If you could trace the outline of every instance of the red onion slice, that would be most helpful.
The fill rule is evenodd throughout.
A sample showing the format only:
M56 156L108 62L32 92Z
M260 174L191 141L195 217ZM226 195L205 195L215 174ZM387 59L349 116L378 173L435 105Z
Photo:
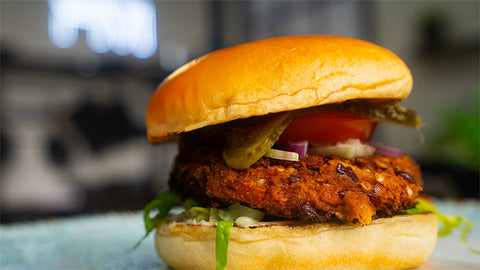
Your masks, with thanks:
M306 154L308 149L308 141L301 141L299 142L291 143L284 145L282 145L282 149L287 151L294 152L295 152L299 154L299 158L301 158L305 157Z
M375 147L375 152L376 154L380 154L392 157L398 157L404 155L404 151L402 151L398 149L390 147L387 147L383 146L383 145L370 143L371 146Z

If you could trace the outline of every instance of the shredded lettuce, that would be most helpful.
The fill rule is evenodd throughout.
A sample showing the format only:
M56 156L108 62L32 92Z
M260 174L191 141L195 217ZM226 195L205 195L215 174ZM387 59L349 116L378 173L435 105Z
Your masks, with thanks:
M155 228L156 224L167 216L169 211L181 201L181 196L177 193L170 191L166 191L161 193L151 202L145 206L144 211L144 218L146 233L148 234ZM152 217L151 214L152 211L157 211L157 214Z
M265 214L262 211L255 209L236 203L224 209L220 209L212 207L208 208L197 206L188 207L185 205L186 210L182 213L182 217L184 220L195 219L195 221L206 221L211 223L215 223L221 221L235 221L241 217L245 217L249 218L254 222L258 222L263 220Z
M229 242L230 232L232 228L237 222L238 219L246 218L250 221L257 222L263 220L265 214L261 211L245 206L241 205L237 203L224 209L220 209L212 207L208 208L201 207L191 201L185 204L185 210L182 214L182 216L185 220L194 219L197 221L206 221L212 223L216 223L216 239L215 243L216 265L216 270L222 270L227 268L227 258Z
M215 246L216 264L216 270L223 270L227 268L227 260L229 241L231 230L236 222L229 220L222 220L217 223L216 230L216 242Z
M132 249L133 250L137 249L148 236L152 230L156 227L157 223L164 219L168 215L169 211L181 201L181 197L178 193L170 191L166 191L161 193L152 201L144 207L144 223L146 232L144 236L136 243ZM152 216L152 211L157 213Z
M185 211L181 212L181 217L185 220L195 219L197 221L205 221L216 224L216 239L215 244L216 266L216 270L224 270L227 266L227 258L230 234L231 229L235 225L238 218L247 218L254 222L259 222L265 217L263 212L237 203L225 209L220 209L211 207L209 208L202 207L195 201L187 198L184 202ZM166 218L171 209L180 203L181 197L178 193L170 191L166 191L159 194L155 199L145 206L144 211L144 219L146 234L136 244L132 249L133 250L139 247L142 243L155 228L158 222Z
M262 211L245 206L244 206L237 203L235 204L230 206L226 209L220 210L218 212L219 217L223 220L231 220L235 221L237 219L241 217L248 217L252 219L257 221L261 221L264 217L265 214Z
M469 251L475 254L480 254L480 250L477 250L471 247L467 240L467 236L473 228L473 223L468 219L462 216L446 215L442 213L431 203L426 200L421 198L416 198L417 204L415 208L410 209L401 211L400 214L416 214L424 212L431 212L435 214L442 225L441 229L437 232L439 237L443 237L448 235L452 233L455 229L463 227L460 236L461 241L465 244Z

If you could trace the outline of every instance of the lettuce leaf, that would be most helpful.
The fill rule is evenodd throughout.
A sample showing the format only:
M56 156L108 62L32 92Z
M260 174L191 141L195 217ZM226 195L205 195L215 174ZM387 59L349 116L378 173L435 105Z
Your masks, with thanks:
M216 270L223 270L227 268L227 260L229 241L231 229L232 229L236 221L226 220L222 220L217 223L216 232L216 242L215 246L216 264Z
M144 223L146 232L144 236L132 247L132 251L133 250L137 249L148 236L152 230L156 227L157 223L164 219L168 214L171 209L181 202L181 197L178 193L170 191L166 191L159 194L154 200L147 204L144 208ZM152 211L157 213L152 216Z
M144 218L146 233L149 234L156 226L156 224L167 216L169 211L181 201L181 196L177 193L170 191L166 191L161 193L151 202L145 206L144 211ZM152 217L150 212L157 210L157 214Z
M448 235L452 233L456 228L460 229L463 225L463 228L460 234L460 239L465 245L469 251L475 254L480 254L480 250L477 250L471 247L467 240L467 236L473 228L473 223L468 219L462 216L446 215L442 213L431 203L426 200L421 198L416 198L417 203L416 207L411 209L400 211L400 214L415 214L425 212L430 212L434 213L437 217L442 226L438 233L438 237L443 237Z

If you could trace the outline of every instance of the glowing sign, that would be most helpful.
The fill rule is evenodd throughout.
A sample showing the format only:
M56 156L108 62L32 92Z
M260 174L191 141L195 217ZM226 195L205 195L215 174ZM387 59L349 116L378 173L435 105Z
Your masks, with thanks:
M111 51L120 56L132 54L136 57L144 59L150 57L156 52L157 46L156 10L155 6L151 0L49 0L49 7L48 30L50 41L56 46L60 48L68 48L72 47L77 43L80 29L85 31L87 44L90 49L98 53L105 53Z

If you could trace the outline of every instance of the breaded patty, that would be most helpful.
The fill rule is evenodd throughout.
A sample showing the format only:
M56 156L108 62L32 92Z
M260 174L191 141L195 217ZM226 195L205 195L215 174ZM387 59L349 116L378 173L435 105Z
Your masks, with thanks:
M338 222L359 222L368 225L373 218L389 216L400 210L411 208L416 204L415 199L422 190L419 166L409 156L391 157L380 155L364 158L348 159L320 156L307 156L296 162L277 160L263 157L248 169L236 170L226 165L222 158L220 150L202 147L181 151L176 160L169 183L171 189L181 193L185 197L194 198L202 204L218 207L238 203L262 210L271 218L294 219L321 222L333 221Z

